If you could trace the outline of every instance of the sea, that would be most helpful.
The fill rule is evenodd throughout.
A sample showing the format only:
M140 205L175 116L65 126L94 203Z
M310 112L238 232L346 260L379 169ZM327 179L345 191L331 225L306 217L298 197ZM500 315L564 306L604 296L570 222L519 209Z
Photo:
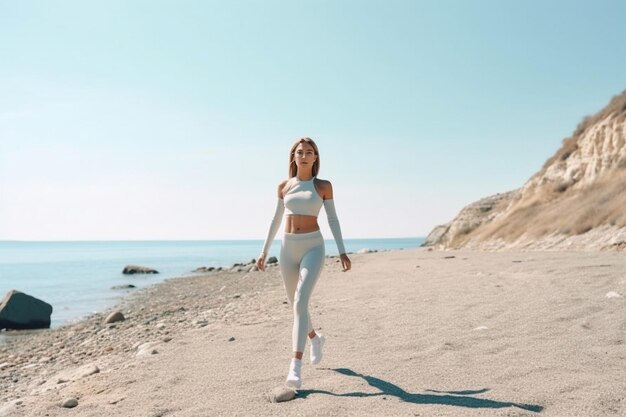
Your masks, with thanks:
M168 279L189 276L199 267L230 267L234 264L248 262L257 256L263 244L262 240L209 240L205 241L58 241L54 242L34 241L0 241L0 298L13 288L52 304L51 328L57 327L71 323L91 314L104 311L118 302L122 297L130 292ZM383 251L387 250L417 248L425 241L422 237L371 239L345 239L346 252L356 252L362 249ZM156 269L160 274L123 275L122 270L127 264L136 264ZM326 240L327 255L338 255L334 240ZM269 256L279 256L280 243L277 239L273 244ZM122 290L111 287L133 284L137 289Z

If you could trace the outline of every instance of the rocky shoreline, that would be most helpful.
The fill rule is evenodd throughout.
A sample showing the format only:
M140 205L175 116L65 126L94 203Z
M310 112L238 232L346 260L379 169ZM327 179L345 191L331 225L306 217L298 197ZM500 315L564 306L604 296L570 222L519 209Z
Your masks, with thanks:
M119 303L104 311L84 317L76 323L51 329L8 331L2 332L6 343L0 345L0 416L10 415L27 407L25 399L35 400L40 396L55 392L59 395L58 405L71 408L81 400L75 395L63 393L70 390L73 383L101 372L113 372L133 365L132 358L158 354L161 346L170 342L189 330L198 329L220 323L225 323L245 305L253 303L256 296L269 287L281 290L282 286L276 261L267 264L266 273L259 273L252 260L246 263L237 263L230 267L196 270L194 275L168 279L128 294ZM124 320L108 324L106 318L115 311L123 314ZM335 256L328 256L327 263L339 263Z
M119 303L104 311L89 315L74 323L51 329L2 331L4 343L0 343L0 415L11 415L15 412L26 412L28 401L36 401L38 397L55 394L57 406L71 408L78 405L81 395L69 393L73 384L100 372L112 372L134 366L132 359L150 355L157 355L161 346L170 342L190 330L228 323L231 317L243 309L250 310L249 306L261 292L271 288L282 292L282 285L277 258L268 259L266 273L259 273L254 259L227 267L210 268L200 267L193 271L193 275L173 278L128 293ZM107 317L114 313L121 313L124 319L107 324ZM340 263L336 256L327 256L326 264ZM364 249L358 253L376 252Z

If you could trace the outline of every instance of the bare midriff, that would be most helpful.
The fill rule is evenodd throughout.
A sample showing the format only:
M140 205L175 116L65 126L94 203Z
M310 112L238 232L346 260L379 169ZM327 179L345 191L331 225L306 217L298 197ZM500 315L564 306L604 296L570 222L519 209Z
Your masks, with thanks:
M290 233L294 234L305 233L313 232L319 230L319 226L317 222L317 216L291 214L286 216L285 233Z

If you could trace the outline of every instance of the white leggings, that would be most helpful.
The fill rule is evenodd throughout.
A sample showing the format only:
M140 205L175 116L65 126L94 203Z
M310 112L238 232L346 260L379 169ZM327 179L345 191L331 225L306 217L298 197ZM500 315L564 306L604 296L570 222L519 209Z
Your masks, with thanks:
M323 268L325 257L325 250L324 241L320 230L308 233L296 234L284 234L281 247L279 264L286 292L293 309L294 318L292 336L293 352L303 352L305 347L307 334L313 330L308 309L309 300L316 282Z

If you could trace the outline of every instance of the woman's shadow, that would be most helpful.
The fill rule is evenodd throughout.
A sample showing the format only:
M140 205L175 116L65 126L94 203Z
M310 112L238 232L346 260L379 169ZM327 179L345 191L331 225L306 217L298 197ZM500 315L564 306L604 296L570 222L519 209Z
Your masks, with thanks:
M322 390L301 390L297 391L297 397L301 398L305 398L312 394L324 394L336 396L353 397L392 396L398 397L401 401L417 404L432 404L445 405L470 408L495 408L516 407L525 410L539 413L545 408L538 405L503 402L473 397L468 395L480 394L488 391L488 389L477 390L473 391L460 391L444 392L429 390L427 392L441 393L445 395L420 394L407 392L396 385L378 378L372 376L360 374L346 368L338 368L336 369L330 369L343 375L362 378L371 386L381 391L377 393L353 392L338 394Z

